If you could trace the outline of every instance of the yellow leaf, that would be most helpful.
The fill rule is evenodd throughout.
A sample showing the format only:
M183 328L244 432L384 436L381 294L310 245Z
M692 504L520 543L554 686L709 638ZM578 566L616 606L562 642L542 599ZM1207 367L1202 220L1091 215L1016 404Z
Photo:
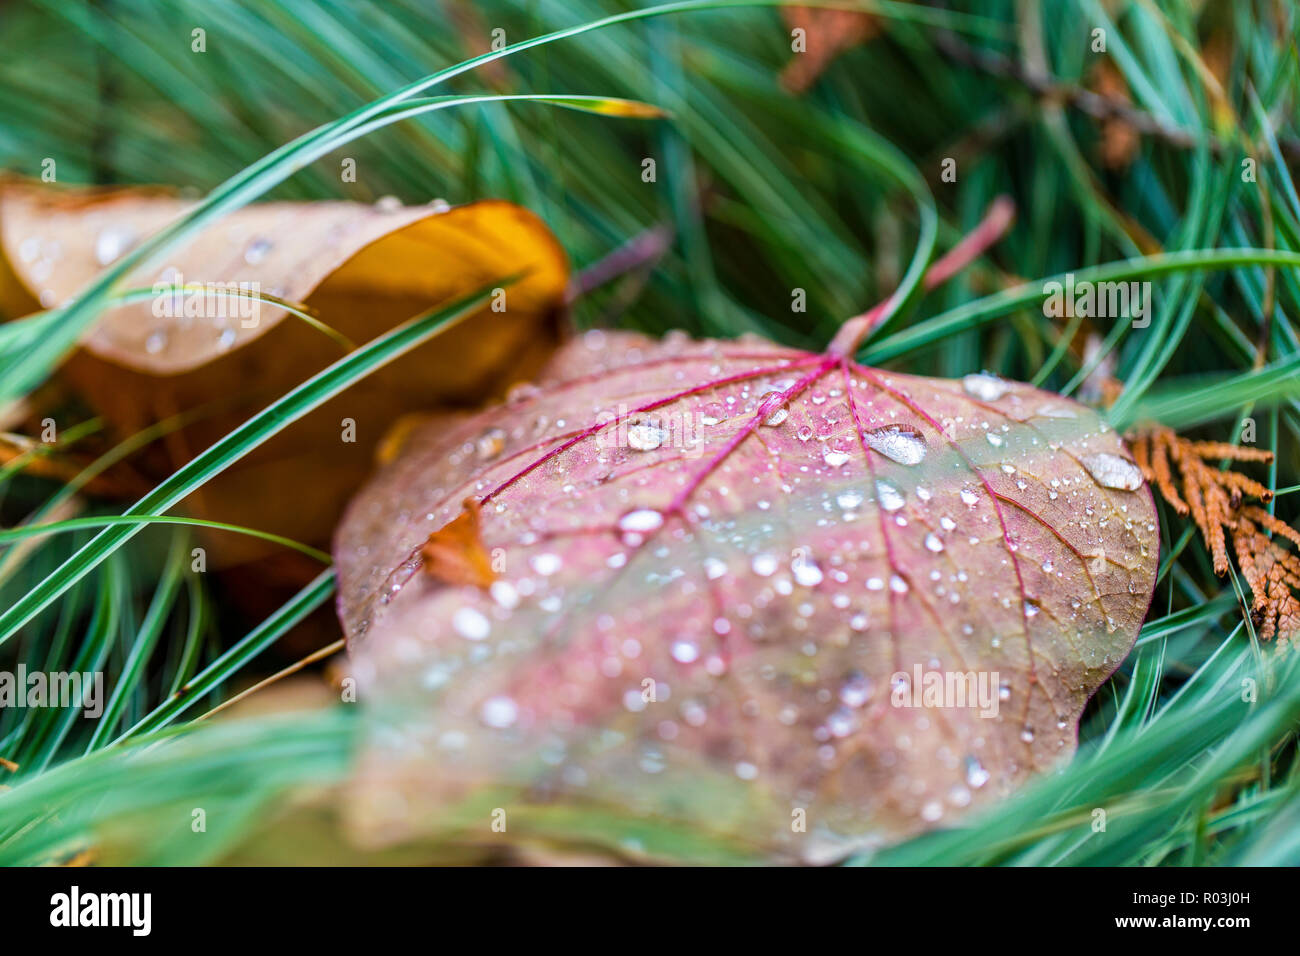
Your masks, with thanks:
M151 448L133 464L158 479L271 401L339 357L340 342L269 302L219 291L242 288L308 306L319 321L361 344L412 316L499 278L522 274L477 315L358 383L217 478L185 505L193 513L309 541L326 541L346 497L367 474L383 432L405 411L473 405L532 375L554 348L569 269L564 251L537 216L511 203L487 200L458 207L340 202L273 202L246 207L217 222L158 266L131 275L122 289L152 288L158 295L104 312L61 373L121 438L183 411L202 410L198 418ZM62 304L130 248L185 212L191 203L153 189L77 189L10 181L0 184L0 307L10 318ZM250 560L267 552L265 543L224 536L217 563Z

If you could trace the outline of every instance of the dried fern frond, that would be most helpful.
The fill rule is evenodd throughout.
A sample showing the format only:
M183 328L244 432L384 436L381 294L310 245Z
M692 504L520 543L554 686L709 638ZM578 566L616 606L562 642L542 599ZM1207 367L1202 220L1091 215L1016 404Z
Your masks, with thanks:
M1270 462L1274 456L1270 451L1218 442L1188 440L1161 426L1148 426L1129 437L1136 461L1150 483L1179 515L1191 517L1211 554L1216 574L1223 575L1229 571L1229 544L1253 597L1252 617L1262 640L1290 640L1300 632L1300 557L1288 549L1280 538L1300 548L1300 532L1246 498L1269 502L1274 493L1261 483L1236 471L1222 470L1210 462L1222 459L1238 462Z

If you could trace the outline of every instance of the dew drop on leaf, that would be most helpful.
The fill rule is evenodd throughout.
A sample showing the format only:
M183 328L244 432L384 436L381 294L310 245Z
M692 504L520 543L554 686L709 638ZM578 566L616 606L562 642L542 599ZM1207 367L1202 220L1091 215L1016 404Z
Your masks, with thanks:
M627 441L629 446L638 451L649 451L657 449L662 445L666 437L666 433L657 423L651 422L638 421L630 424L627 430Z
M905 505L904 495L892 483L882 480L876 480L876 492L877 500L883 510L893 512L902 509Z
M1134 491L1143 486L1144 477L1139 467L1133 462L1118 455L1106 452L1100 452L1082 458L1081 463L1098 484L1107 488L1129 491Z
M893 461L905 465L918 465L925 457L927 449L925 441L915 430L898 426L887 426L866 432L865 436L867 444L876 451Z
M995 401L1005 395L1008 390L1008 384L996 376L986 373L977 373L964 376L962 380L963 388L967 394L984 401Z

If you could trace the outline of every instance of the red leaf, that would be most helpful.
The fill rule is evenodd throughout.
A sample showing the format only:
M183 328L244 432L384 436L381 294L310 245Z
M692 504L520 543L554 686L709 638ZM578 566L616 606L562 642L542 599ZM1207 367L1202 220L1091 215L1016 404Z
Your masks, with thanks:
M407 825L491 787L497 807L610 806L770 853L824 859L952 820L1072 753L1083 705L1131 649L1149 603L1159 550L1153 502L1119 437L1088 406L984 374L950 382L861 367L836 350L815 355L754 341L719 342L592 332L562 349L543 384L454 427L439 423L410 435L403 452L355 499L336 537L340 610L362 687L399 732L371 752L362 790L377 798L358 811L372 834ZM503 559L491 588L452 587L420 573L420 549L432 531L455 521L467 495L480 501L482 546ZM929 700L937 680L949 693Z

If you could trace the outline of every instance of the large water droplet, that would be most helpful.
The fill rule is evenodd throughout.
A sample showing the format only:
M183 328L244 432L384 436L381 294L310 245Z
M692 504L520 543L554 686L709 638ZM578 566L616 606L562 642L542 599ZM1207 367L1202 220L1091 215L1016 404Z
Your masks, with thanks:
M629 446L638 451L648 451L657 449L662 445L667 436L665 431L655 422L639 421L629 425L627 432L627 439Z
M1081 462L1096 482L1106 488L1130 491L1138 490L1144 484L1144 477L1140 469L1134 462L1114 454L1102 452L1081 458Z
M924 459L927 449L926 444L920 433L913 429L901 426L888 426L868 431L865 436L868 445L878 452L891 460L903 465L916 465Z
M967 394L984 401L994 401L1004 396L1007 392L1009 387L1007 382L996 376L986 373L977 373L964 376L963 381L963 387Z
M780 405L770 411L763 420L763 425L774 427L780 425L788 418L789 412L788 407L784 405Z

